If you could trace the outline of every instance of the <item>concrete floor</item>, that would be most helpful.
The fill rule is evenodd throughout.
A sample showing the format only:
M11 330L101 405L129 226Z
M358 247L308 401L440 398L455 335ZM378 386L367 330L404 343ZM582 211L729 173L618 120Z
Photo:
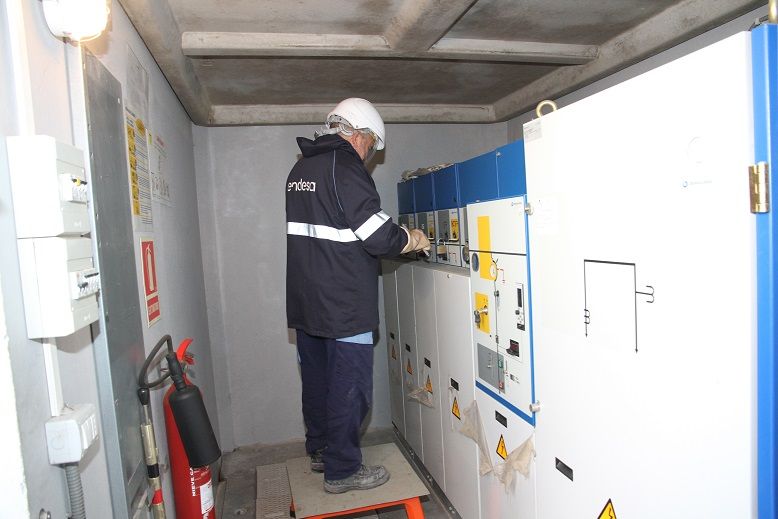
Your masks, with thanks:
M259 444L239 448L223 456L221 471L221 480L217 489L217 519L254 518L256 514L256 466L281 463L290 459L302 457L306 455L303 441L294 441L286 443L269 445ZM422 501L426 519L448 519L458 516L448 513L435 489L430 488L432 494ZM381 429L367 432L362 440L362 446L368 446L395 442L405 454L404 445L397 439L393 429ZM379 519L404 519L406 515L403 509L388 509L378 513ZM355 517L376 517L375 514L363 514ZM419 471L410 457L410 464ZM425 477L420 474L421 479L426 482Z

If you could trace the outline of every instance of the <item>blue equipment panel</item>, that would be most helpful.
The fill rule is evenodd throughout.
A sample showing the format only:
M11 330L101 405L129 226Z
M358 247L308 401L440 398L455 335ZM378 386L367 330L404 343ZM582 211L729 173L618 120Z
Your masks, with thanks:
M481 201L495 200L499 197L496 158L496 153L493 151L471 159L459 164L459 189L462 208L470 203Z
M414 185L413 181L407 181L405 182L401 182L397 184L398 208L399 214L415 214L414 195Z
M435 200L433 186L432 174L427 174L413 179L414 189L415 213L434 211L435 209Z
M778 220L775 207L771 207L769 212L756 214L757 260L757 318L758 322L757 385L758 502L758 519L775 519L778 515L778 494L776 490L778 483L778 395L778 329L776 321L778 317L778 278L775 266L778 261ZM766 161L772 167L778 163L778 84L778 24L762 24L751 31L754 94L755 150L755 162ZM769 198L774 205L778 199L778 186L772 180L769 184Z
M496 157L498 185L498 196L502 199L524 195L527 193L526 184L525 152L523 140L518 140L496 149Z
M451 209L460 207L460 198L458 190L458 182L457 165L453 165L437 171L432 174L434 191L435 197L436 209Z

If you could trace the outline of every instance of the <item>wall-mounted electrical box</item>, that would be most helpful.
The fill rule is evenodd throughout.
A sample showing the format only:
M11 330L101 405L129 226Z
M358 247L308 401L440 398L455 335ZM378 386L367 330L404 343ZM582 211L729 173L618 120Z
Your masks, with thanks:
M67 336L98 319L97 293L100 287L99 276L93 262L91 242L88 238L71 238L53 237L47 238L21 239L17 243L21 268L23 293L28 337L33 338L58 337Z
M7 143L20 267L28 338L48 338L66 336L98 319L97 293L100 288L99 274L95 266L90 237L91 227L89 215L87 181L82 151L47 136L9 137Z
M70 235L83 235L91 232L87 201L87 181L85 173L83 151L59 142L48 136L8 137L8 155L11 174L17 235L18 239Z
M84 454L99 436L95 407L91 404L78 404L66 407L61 415L51 418L46 422L45 427L49 460L52 465L71 463L77 463L83 458Z

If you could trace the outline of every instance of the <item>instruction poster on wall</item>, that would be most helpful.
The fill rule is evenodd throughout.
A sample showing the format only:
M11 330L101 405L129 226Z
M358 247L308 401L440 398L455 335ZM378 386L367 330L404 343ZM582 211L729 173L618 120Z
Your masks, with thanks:
M158 135L154 135L152 141L150 167L152 200L168 206L172 206L172 198L170 185L166 169L167 168L166 161L167 158L164 140Z
M131 206L133 226L134 231L147 232L153 231L153 223L151 199L151 182L149 168L149 133L142 119L137 117L128 106L125 111L129 167Z
M125 106L130 108L137 117L144 121L149 121L149 82L148 73L142 65L129 44L127 48L126 73L125 98Z
M155 251L153 239L149 238L141 238L140 243L142 269L143 273L144 291L146 303L147 319L147 326L150 327L154 324L161 318L161 314L157 276Z

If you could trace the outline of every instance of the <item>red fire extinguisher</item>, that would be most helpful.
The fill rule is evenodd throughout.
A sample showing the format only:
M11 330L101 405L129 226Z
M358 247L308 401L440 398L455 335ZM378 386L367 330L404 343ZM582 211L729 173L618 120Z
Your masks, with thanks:
M171 404L171 397L177 390L176 385L172 384L165 394L163 400L168 448L170 459L172 480L176 513L177 519L215 519L216 515L211 470L208 465L196 468L192 467L186 453ZM187 338L180 345L176 352L177 361L190 365L194 363L193 357L185 352L191 344L193 339ZM192 386L184 371L183 380L187 386Z

